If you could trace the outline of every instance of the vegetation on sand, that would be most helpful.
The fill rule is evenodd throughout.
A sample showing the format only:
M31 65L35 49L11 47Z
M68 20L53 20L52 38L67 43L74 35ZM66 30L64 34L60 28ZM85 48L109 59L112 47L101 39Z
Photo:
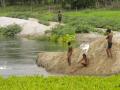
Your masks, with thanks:
M15 25L9 25L5 27L0 27L0 36L11 37L15 37L15 35L19 33L22 29L19 25L13 24Z

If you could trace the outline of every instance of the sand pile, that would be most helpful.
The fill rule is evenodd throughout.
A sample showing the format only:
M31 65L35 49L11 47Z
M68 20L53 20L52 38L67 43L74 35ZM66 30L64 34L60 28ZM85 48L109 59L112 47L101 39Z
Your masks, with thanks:
M55 25L59 25L58 24L57 22L50 22L50 26L48 26L38 23L38 20L37 20L33 18L29 18L29 20L20 19L16 18L4 17L0 17L0 27L3 27L14 24L20 25L22 28L22 30L19 35L23 36L28 35L41 35L45 34L46 29L47 30L50 30L55 27L57 26Z
M78 58L80 54L82 57L82 51L78 48L74 49L74 52L72 58L72 66L70 67L68 66L67 61L66 52L48 52L40 53L38 57L37 64L38 62L38 65L45 67L48 71L58 73L62 73L80 75L80 74L82 75L86 74L84 75L107 75L115 73L119 73L120 71L120 39L114 37L113 43L113 47L112 49L113 53L113 57L112 59L107 57L106 52L106 47L107 43L105 39L106 38L100 38L96 40L91 43L90 42L90 47L88 52L88 56L90 61L89 62L89 66L87 67L82 68L80 63L79 65L78 62ZM79 60L82 58L81 56Z

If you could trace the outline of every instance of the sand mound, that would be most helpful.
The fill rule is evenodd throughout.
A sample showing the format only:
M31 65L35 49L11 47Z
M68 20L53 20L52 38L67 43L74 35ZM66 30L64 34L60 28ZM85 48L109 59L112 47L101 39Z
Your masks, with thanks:
M28 35L41 35L45 34L46 29L47 30L50 30L55 27L57 27L55 26L59 24L56 22L50 22L50 26L48 26L38 23L38 20L37 20L33 18L29 18L29 20L20 19L16 18L4 17L0 17L0 26L3 27L14 24L17 24L21 26L22 28L22 30L19 35L23 35L21 36Z
M77 48L73 50L75 51L74 52L72 58L72 66L70 67L68 66L67 61L66 52L48 52L40 53L38 57L37 64L38 62L38 65L45 67L48 71L58 73L63 73L79 75L81 74L82 75L107 75L115 73L119 73L120 71L120 57L119 59L120 53L120 39L114 38L113 43L114 41L112 50L113 52L113 57L112 59L107 57L106 52L106 46L107 44L105 38L99 38L99 39L94 41L90 44L90 48L88 52L88 56L90 61L89 62L89 66L87 67L82 68L80 64L78 64L78 58L80 54L82 57L82 51L79 51L81 50ZM80 59L82 58L81 56Z

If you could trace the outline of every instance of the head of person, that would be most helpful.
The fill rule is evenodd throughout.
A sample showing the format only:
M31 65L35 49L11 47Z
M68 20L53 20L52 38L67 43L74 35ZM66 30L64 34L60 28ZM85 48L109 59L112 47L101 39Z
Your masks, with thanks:
M111 29L107 29L106 33L108 34L111 33Z
M58 12L59 13L61 13L60 9Z
M83 54L83 58L86 58L87 57L85 53Z
M68 42L68 46L72 45L71 44L71 42Z

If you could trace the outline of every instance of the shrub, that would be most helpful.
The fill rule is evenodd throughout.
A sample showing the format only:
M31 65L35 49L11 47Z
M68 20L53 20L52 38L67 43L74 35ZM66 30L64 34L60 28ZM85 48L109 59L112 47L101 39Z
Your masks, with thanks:
M71 34L66 34L64 35L63 35L58 38L58 42L66 43L70 41L71 42L75 41L76 37L75 39L75 34L69 35Z
M91 29L95 29L89 25L85 24L80 24L75 28L75 32L78 33L89 33L89 32L93 30Z
M50 38L51 41L56 42L62 43L66 43L70 41L72 42L76 40L75 35L76 34L67 34L58 36L57 34L53 34Z
M13 24L15 25L9 25L6 27L4 27L0 28L0 33L4 36L9 37L13 37L21 31L22 29L19 25Z
M61 35L70 34L74 34L75 33L74 29L75 28L69 25L64 25L66 26L58 26L58 27L53 29L52 32L54 34Z
M42 41L46 41L50 40L50 37L45 35L41 36L38 35L38 36L37 36L28 35L24 37L32 40Z
M49 26L51 24L47 21L39 20L39 23L42 24Z
M31 17L34 17L28 12L18 12L16 13L9 13L7 16L9 17L22 19L27 19Z
M53 34L50 36L50 40L54 42L58 42L58 40L59 36L57 34Z

